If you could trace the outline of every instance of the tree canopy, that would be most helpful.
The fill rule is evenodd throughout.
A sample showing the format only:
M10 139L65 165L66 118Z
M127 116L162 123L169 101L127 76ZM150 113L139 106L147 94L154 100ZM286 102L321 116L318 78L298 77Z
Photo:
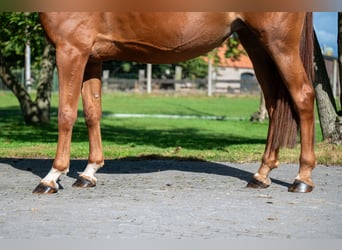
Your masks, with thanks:
M26 42L30 44L31 49L32 67L37 68L40 62L43 52L46 43L44 34L41 26L39 20L38 13L22 12L4 12L0 14L0 21L1 25L0 34L0 47L2 55L6 60L8 65L13 68L23 67L24 63L24 56Z

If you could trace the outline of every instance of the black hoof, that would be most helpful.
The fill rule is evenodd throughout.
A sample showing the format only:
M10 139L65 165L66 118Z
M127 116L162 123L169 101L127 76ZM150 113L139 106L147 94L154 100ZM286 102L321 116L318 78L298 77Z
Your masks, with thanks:
M248 188L261 189L268 188L270 185L264 183L260 181L253 177L249 182L247 185Z
M47 186L42 183L40 183L33 191L32 193L37 194L48 194L57 193L58 191L59 190L53 187Z
M96 183L84 178L85 177L79 176L78 178L72 186L74 187L81 188L86 188L95 187L96 185Z
M312 191L314 187L305 183L304 182L299 180L295 180L294 182L288 189L289 192L306 193L310 192Z

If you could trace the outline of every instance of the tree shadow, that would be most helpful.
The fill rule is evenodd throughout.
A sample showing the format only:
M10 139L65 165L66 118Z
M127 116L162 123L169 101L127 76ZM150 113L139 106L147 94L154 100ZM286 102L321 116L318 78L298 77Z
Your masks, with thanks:
M131 157L118 160L105 160L105 166L98 171L98 173L115 175L113 174L145 174L173 170L184 172L201 173L226 176L236 178L247 183L252 177L254 173L242 169L243 165L238 163L236 166L212 162L176 157L161 157L157 155L150 155L152 156L136 157ZM5 163L19 170L32 172L31 173L42 178L50 171L53 161L52 159L28 159L6 158L0 158L0 163ZM71 160L70 165L70 170L68 174L71 178L77 178L79 173L83 171L87 163L87 160ZM272 182L285 187L289 187L291 184L277 179L271 178Z

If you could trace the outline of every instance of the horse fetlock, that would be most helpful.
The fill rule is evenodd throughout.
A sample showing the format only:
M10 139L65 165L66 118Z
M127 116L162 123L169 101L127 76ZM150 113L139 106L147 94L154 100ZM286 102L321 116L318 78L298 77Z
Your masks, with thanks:
M271 185L271 181L269 177L268 176L264 177L262 176L258 173L257 173L255 174L254 174L253 178L248 182L247 187L252 188L266 188L270 186Z
M78 178L72 186L75 187L83 188L94 187L96 186L97 180L95 176L95 174L99 168L100 168L105 164L102 162L100 163L88 163L86 168L83 173L80 174Z
M57 182L61 175L66 174L68 173L69 169L69 168L63 171L57 170L59 169L52 168L48 174L41 180L41 183L47 186L49 186L58 189L58 185Z
M253 177L254 178L265 184L269 186L271 184L271 180L268 175L265 175L265 176L258 173L255 173Z
M95 173L105 164L102 162L100 163L88 163L86 169L79 175L89 180L95 180L96 183Z

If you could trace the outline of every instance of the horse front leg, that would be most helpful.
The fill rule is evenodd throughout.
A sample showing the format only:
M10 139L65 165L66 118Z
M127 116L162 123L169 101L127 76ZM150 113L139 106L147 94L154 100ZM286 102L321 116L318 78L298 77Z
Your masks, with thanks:
M58 48L57 46L56 62L57 60L59 83L59 97L58 120L58 139L56 155L50 172L42 179L40 183L33 191L33 193L40 194L57 193L59 186L57 182L60 176L67 173L69 169L70 159L70 148L73 126L77 118L77 113L78 101L80 96L83 74L87 59L87 58L79 53L78 49L71 47L66 47Z
M83 173L81 173L76 181L73 185L73 187L92 187L96 186L97 179L95 178L95 174L99 168L101 168L104 164L104 158L102 148L101 134L100 125L100 121L102 113L101 104L101 63L88 63L86 67L82 89L82 98L86 125L88 129L89 141L89 154L87 167Z

